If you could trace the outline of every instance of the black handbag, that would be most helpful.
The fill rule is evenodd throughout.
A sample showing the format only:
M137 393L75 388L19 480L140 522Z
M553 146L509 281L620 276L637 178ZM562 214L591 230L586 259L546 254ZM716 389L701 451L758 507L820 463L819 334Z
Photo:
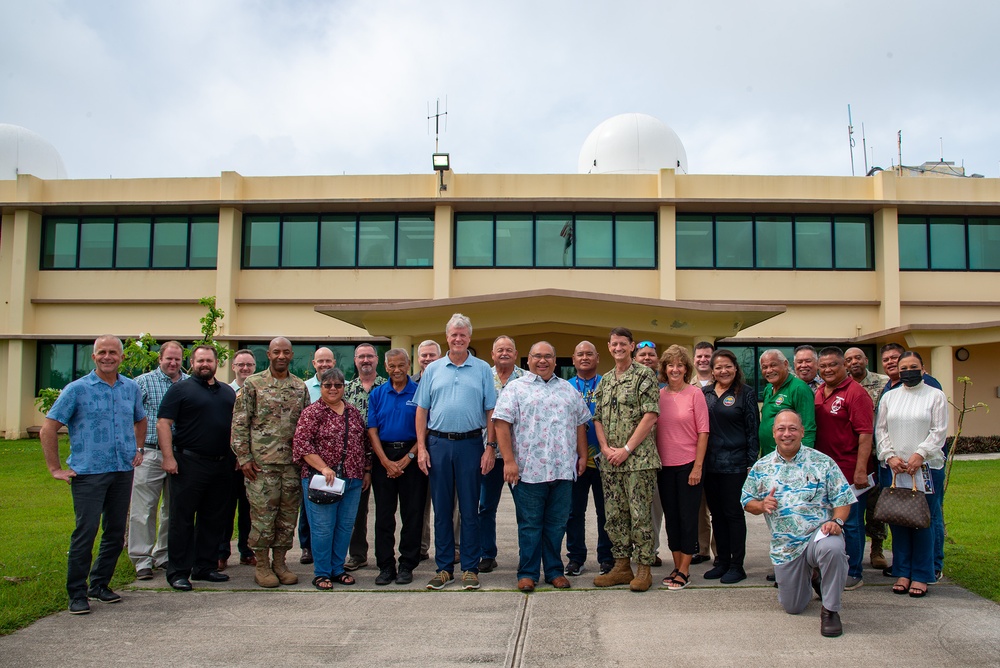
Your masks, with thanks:
M896 487L896 475L894 472L891 487L882 489L874 513L874 518L879 521L894 525L916 529L924 529L929 527L931 521L930 512L925 493L917 490L915 476L911 479L912 484L911 489L900 488Z
M307 497L310 502L320 505L327 505L334 504L340 501L343 495L342 493L319 489L315 489L310 486L307 493ZM344 418L344 446L341 458L335 471L336 478L343 479L343 465L346 458L348 443L349 422L348 417L348 412L345 405ZM318 471L310 466L309 471L311 475L323 475Z

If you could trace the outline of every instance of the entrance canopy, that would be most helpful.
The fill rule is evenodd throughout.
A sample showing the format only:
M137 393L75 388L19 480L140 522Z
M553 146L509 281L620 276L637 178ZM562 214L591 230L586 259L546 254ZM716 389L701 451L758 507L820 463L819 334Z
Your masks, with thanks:
M603 339L613 327L623 326L632 330L636 340L651 339L689 344L693 337L717 339L738 334L741 330L785 312L785 306L674 301L554 289L538 290L430 300L379 302L345 302L316 305L315 311L367 330L373 336L408 336L416 340L441 336L450 316L458 311L471 319L476 339L490 339L501 334L519 336L557 332L582 337Z

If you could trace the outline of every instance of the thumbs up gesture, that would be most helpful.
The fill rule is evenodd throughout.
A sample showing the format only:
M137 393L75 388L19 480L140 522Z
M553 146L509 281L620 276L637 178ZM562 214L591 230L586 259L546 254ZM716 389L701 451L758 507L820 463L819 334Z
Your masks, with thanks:
M765 514L770 514L777 509L777 501L775 495L776 488L773 486L769 493L762 501L762 509Z

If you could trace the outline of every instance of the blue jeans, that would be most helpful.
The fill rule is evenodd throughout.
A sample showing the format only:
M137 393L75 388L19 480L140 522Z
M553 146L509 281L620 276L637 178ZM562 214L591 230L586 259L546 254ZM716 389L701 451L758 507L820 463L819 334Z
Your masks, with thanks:
M498 458L491 472L482 477L480 488L479 505L478 513L480 529L480 537L483 559L495 559L498 551L496 536L496 516L504 484L503 475L503 460Z
M478 506L482 474L480 464L483 451L482 439L478 436L461 440L450 440L429 434L427 442L431 465L429 471L429 485L434 513L435 562L437 571L453 573L455 544L453 520L454 502L457 494L461 523L460 554L461 570L477 573L482 554L479 529Z
M314 577L337 577L345 572L344 566L361 494L362 480L347 478L343 498L336 504L317 504L307 500L305 501L311 533L314 564ZM309 478L302 479L303 496L308 497Z
M307 499L305 495L303 497L299 515L298 528L300 547L302 550L311 549L311 536L307 510L306 509Z
M936 581L936 573L942 570L943 559L944 525L942 506L944 479L944 468L939 469L929 469L935 493L926 497L930 509L931 524L928 529L916 530L890 525L892 533L893 557L892 572L895 577L907 577L920 582L932 583ZM879 465L880 485L885 489L892 485L892 472L888 467ZM929 575L924 560L924 542L928 539L924 534L930 535L929 553L931 561ZM897 543L898 534L906 547L904 555ZM902 532L915 532L903 537Z
M945 527L943 516L944 468L939 469L930 469L931 476L935 491L933 495L928 497L931 514L931 527L934 532L934 552L933 557L935 574L943 570Z
M95 474L81 474L71 479L70 486L76 524L71 537L68 555L67 590L70 600L87 597L88 591L101 585L109 585L120 554L123 549L134 471ZM98 555L92 566L93 547L99 527L103 529Z
M867 499L867 491L858 497L857 502L850 505L850 512L843 528L843 532L848 559L848 577L860 579L863 575L863 560L866 538L864 520L864 510Z
M596 512L598 536L597 543L597 557L599 564L613 561L611 550L611 542L605 529L605 514L603 489L599 469L588 467L583 474L573 483L570 513L566 528L566 547L568 560L584 564L587 558L586 533L586 513L590 494L593 489L594 507Z
M549 582L563 574L563 565L559 555L570 511L573 481L558 480L553 482L535 483L520 482L510 488L515 503L520 557L517 573L518 579L529 578L536 582L539 580L540 564L544 570L545 581Z

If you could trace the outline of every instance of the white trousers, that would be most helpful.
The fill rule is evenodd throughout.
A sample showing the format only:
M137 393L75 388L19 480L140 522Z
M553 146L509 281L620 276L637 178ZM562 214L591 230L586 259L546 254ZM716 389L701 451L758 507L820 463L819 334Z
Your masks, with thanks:
M167 538L169 523L169 497L166 472L161 468L162 456L159 450L147 446L142 463L134 472L128 528L128 556L137 570L159 566L167 561Z

